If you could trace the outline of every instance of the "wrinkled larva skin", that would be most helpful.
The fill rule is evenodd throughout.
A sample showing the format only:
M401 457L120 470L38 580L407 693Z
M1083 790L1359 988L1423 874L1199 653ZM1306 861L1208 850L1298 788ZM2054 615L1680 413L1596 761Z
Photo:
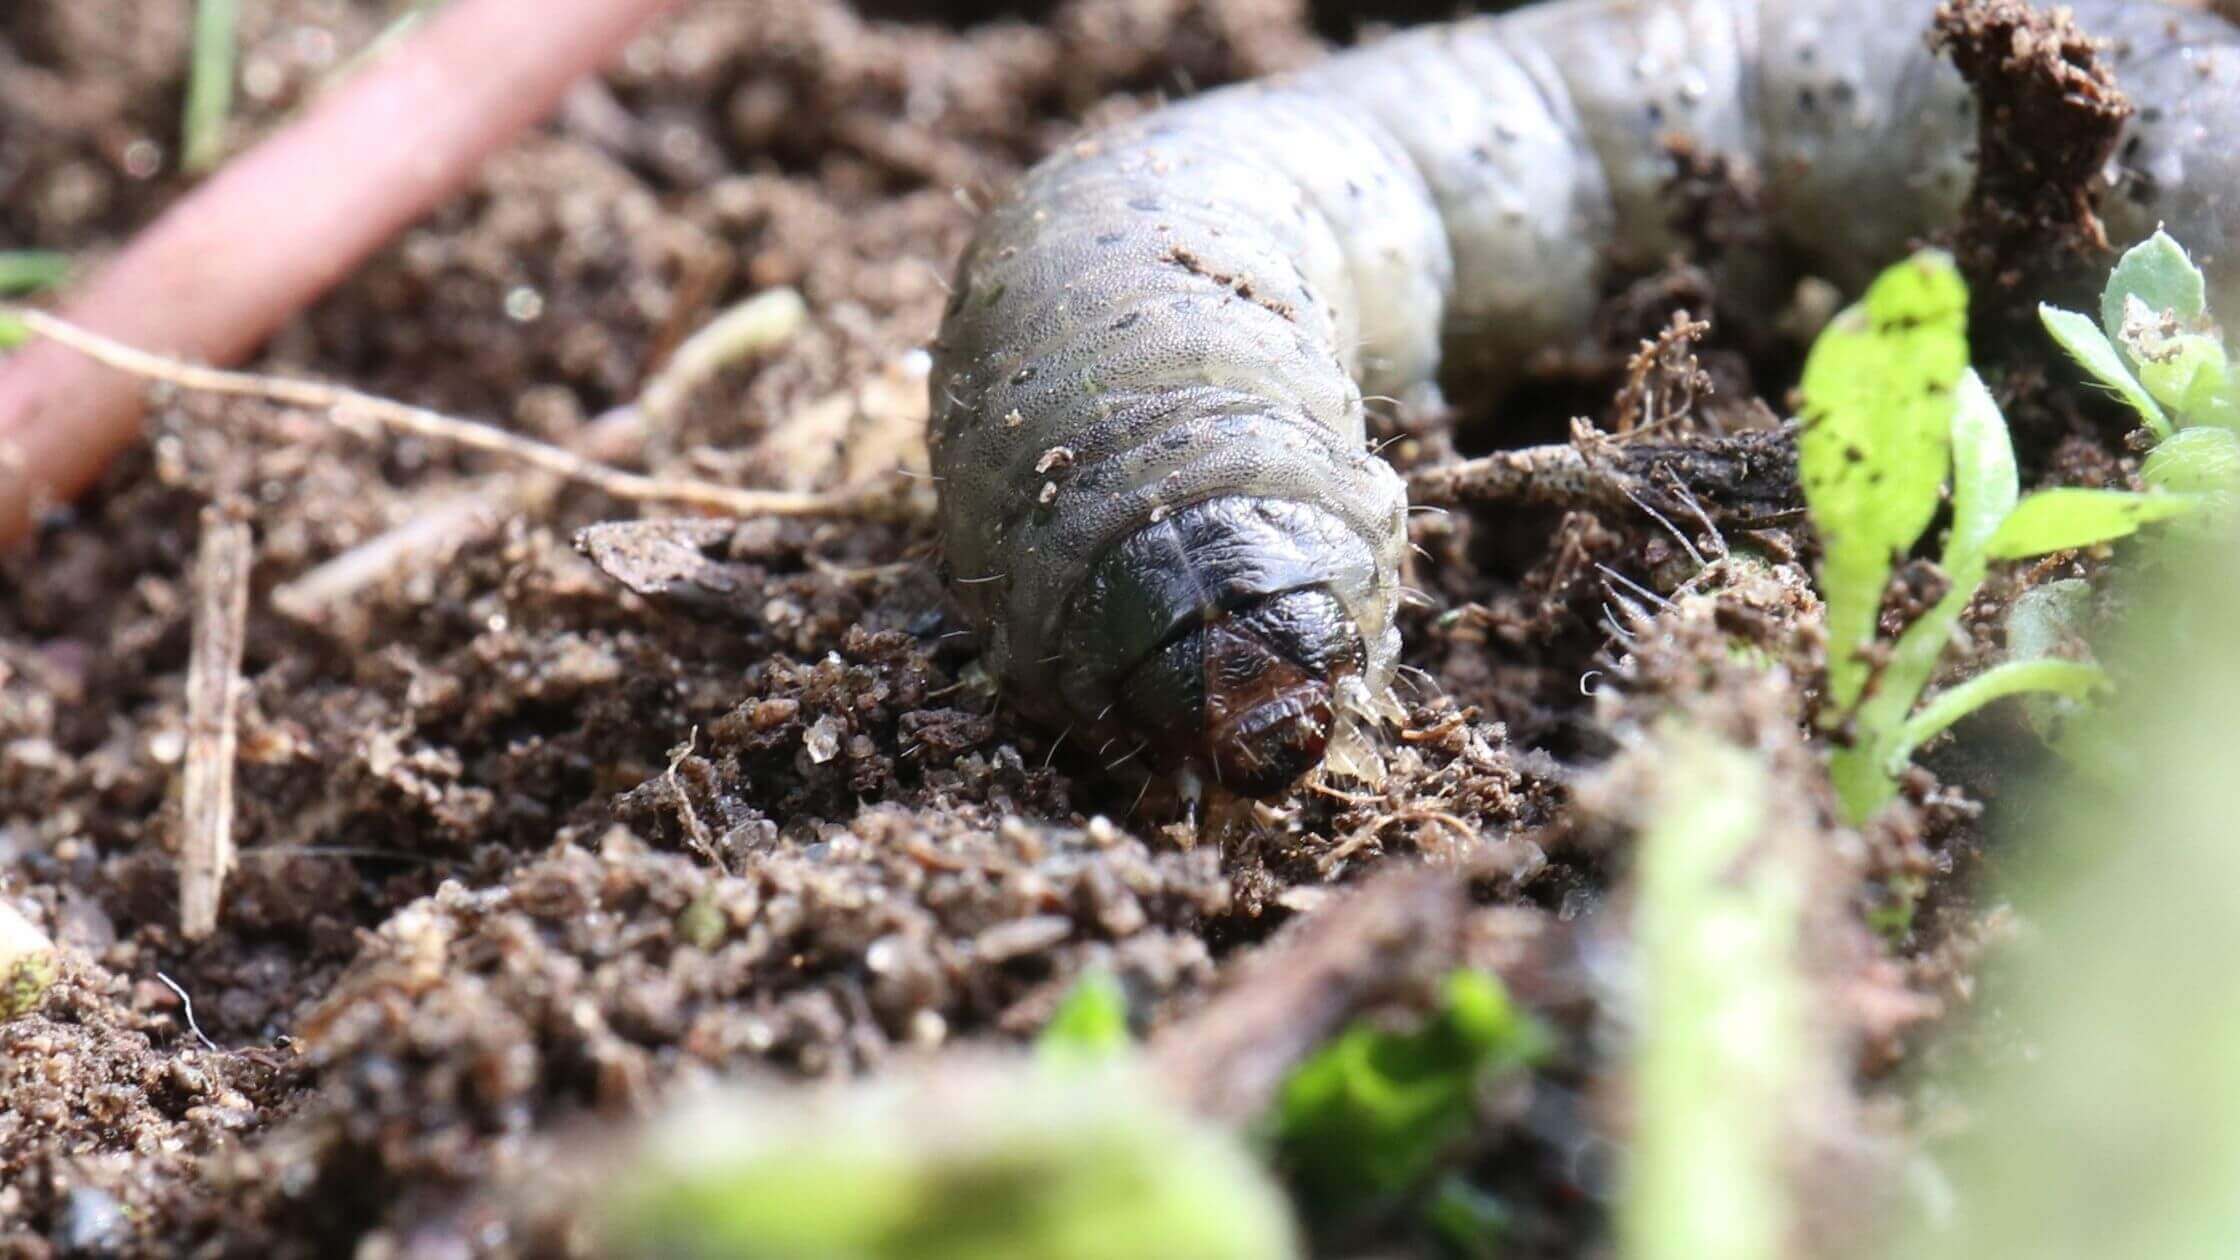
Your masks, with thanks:
M1363 395L1430 398L1443 370L1497 379L1534 350L1580 333L1611 270L1649 267L1678 244L1668 225L1669 138L1748 158L1763 175L1774 229L1831 277L1855 283L1955 216L1971 178L1972 104L1958 74L1925 47L1932 0L1558 0L1505 15L1416 30L1290 76L1218 90L1082 139L1043 162L985 220L962 262L935 350L932 439L951 585L985 635L990 667L1029 716L1152 754L1252 794L1276 793L1323 759L1335 724L1380 706L1399 648L1394 616L1407 507L1398 475L1366 449ZM2205 266L2222 310L2240 309L2240 43L2219 19L2151 4L2071 0L2084 29L2113 41L2113 69L2139 107L2104 218L2119 245L2167 224Z

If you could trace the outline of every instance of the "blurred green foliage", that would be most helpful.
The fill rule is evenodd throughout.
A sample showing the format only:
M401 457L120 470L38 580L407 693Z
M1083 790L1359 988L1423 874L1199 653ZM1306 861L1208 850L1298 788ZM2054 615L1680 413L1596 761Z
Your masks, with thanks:
M1287 1179L1310 1218L1335 1222L1383 1206L1424 1187L1441 1160L1474 1124L1476 1091L1503 1072L1527 1064L1541 1053L1547 1040L1535 1021L1513 1004L1497 978L1465 969L1446 977L1441 1008L1413 1030L1393 1031L1362 1023L1349 1028L1292 1072L1280 1093L1267 1126L1275 1167Z
M61 285L71 271L71 260L67 255L49 251L0 251L0 298L32 294ZM20 344L29 334L21 323L0 310L0 350Z
M1617 1217L1620 1248L1627 1260L1775 1260L1788 1254L1794 1211L1784 1149L1786 1119L1811 1103L1817 1040L1806 1010L1807 984L1797 968L1810 875L1804 865L1809 837L1771 827L1770 775L1759 757L1696 728L1673 726L1657 734L1660 796L1652 804L1635 859L1634 953L1639 999L1630 1083L1635 1125Z
M2002 834L1994 851L2009 865L1996 890L2026 929L1990 961L1974 1011L1988 1025L1972 1044L1991 1048L1972 1070L1938 1081L1931 1098L1965 1099L1964 1130L1916 1182L1944 1182L1945 1192L1927 1197L1889 1255L1932 1260L2001 1256L2190 1260L2240 1255L2240 991L2232 967L2240 952L2240 792L2231 768L2240 728L2240 551L2225 537L2158 541L2158 577L2135 602L2106 658L2127 686L2093 716L2109 743L2129 749L2121 774L2040 783L2053 799L2025 813L2036 825Z
M1046 1067L1063 1070L1094 1066L1118 1059L1131 1048L1126 993L1118 980L1108 971L1092 969L1082 973L1036 1040L1036 1056Z
M799 1089L733 1093L693 1102L653 1132L610 1218L609 1238L620 1254L732 1260L1135 1260L1167 1256L1209 1260L1285 1260L1298 1254L1287 1206L1241 1141L1183 1115L1153 1089L1126 1071L1052 1074L1011 1059L997 1064L945 1065L927 1074L900 1073L811 1097Z
M181 161L185 170L197 173L213 170L223 156L226 126L232 106L237 49L238 0L197 0L182 126Z

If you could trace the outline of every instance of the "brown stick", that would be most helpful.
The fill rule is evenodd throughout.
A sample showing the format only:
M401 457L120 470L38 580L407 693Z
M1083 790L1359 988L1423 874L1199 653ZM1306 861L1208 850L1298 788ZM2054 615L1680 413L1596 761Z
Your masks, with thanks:
M478 479L473 484L422 497L402 523L334 557L271 591L272 605L297 620L345 628L351 618L345 606L356 593L409 565L452 553L497 529L509 515L526 511L562 483L508 469ZM689 394L724 367L746 357L770 353L792 337L806 320L806 307L795 290L769 289L731 308L687 338L635 401L610 410L565 440L564 450L599 464L628 461L642 449L649 431L666 429Z
M203 184L139 236L63 308L67 319L119 339L191 359L236 362L393 236L471 179L485 157L552 109L572 82L607 60L636 32L678 0L457 0L396 51L315 104L307 113ZM76 496L136 436L142 396L135 380L53 344L34 344L0 364L0 546L21 537L39 503Z
M566 449L491 426L326 383L199 366L130 347L41 311L0 304L0 314L19 320L32 331L130 375L203 392L262 399L323 413L338 424L366 426L407 433L503 456L548 473L593 486L618 498L681 505L732 516L876 514L893 497L886 487L822 492L745 489L696 479L649 476L611 468Z
M194 573L196 605L186 689L188 737L183 775L180 875L180 932L187 940L203 939L215 929L224 880L233 864L233 787L237 740L237 708L240 668L245 645L248 588L253 555L250 527L215 504L202 511L200 543Z
M1413 471L1408 478L1410 503L1445 506L1496 504L1563 509L1626 511L1646 505L1666 515L1694 515L1696 501L1717 523L1748 528L1794 520L1802 506L1796 480L1794 438L1787 430L1749 430L1727 435L1701 435L1674 442L1613 442L1597 440L1522 448Z

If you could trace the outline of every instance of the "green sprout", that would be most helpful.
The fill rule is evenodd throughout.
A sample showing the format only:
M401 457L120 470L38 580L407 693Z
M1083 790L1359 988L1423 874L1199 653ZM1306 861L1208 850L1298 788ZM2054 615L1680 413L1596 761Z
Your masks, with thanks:
M2207 311L2205 277L2178 242L2160 230L2122 255L2102 294L2099 323L2083 314L2048 305L2040 306L2041 318L2056 340L2083 369L2127 403L2159 440L2189 425L2212 425L2229 430L2240 425L2240 406L2223 337Z
M1274 1162L1310 1215L1325 1222L1340 1221L1421 1191L1455 1143L1469 1131L1474 1117L1473 1096L1488 1080L1538 1058L1546 1039L1539 1026L1512 1002L1496 977L1463 969L1445 978L1442 1008L1418 1029L1396 1032L1357 1022L1294 1070L1286 1081L1268 1122ZM1448 1186L1430 1205L1434 1227L1449 1234L1466 1208L1484 1208L1479 1199Z
M1036 1055L1046 1068L1064 1070L1097 1066L1123 1057L1131 1047L1126 993L1118 980L1107 971L1092 968L1079 977L1035 1042Z
M602 1189L607 1247L600 1254L710 1260L1126 1260L1166 1256L1208 1260L1295 1260L1299 1253L1287 1206L1242 1141L1182 1112L1138 1071L1123 1065L1083 1074L1049 1073L1028 1062L1005 1059L939 1062L924 1069L819 1091L743 1086L684 1100L646 1132L623 1172Z
M2103 290L2098 323L2084 314L2042 304L2040 315L2052 336L2093 380L2111 391L2134 411L2157 442L2142 474L2148 485L2180 492L2214 495L2221 506L2240 485L2240 382L2235 381L2223 334L2208 308L2205 276L2177 241L2160 230L2122 256Z
M0 251L0 298L27 295L57 287L67 279L71 266L67 255L49 251ZM0 351L18 345L28 338L28 331L20 321L0 309Z
M1896 779L1917 746L1974 710L2005 696L2047 692L2078 698L2105 683L2096 666L2072 661L2011 660L1916 707L1962 615L1993 563L2097 545L2200 508L2206 500L2196 493L2059 488L2022 497L2007 423L1980 378L1967 365L1966 288L1949 256L1932 249L1891 268L1820 336L1803 372L1804 427L1799 440L1800 473L1809 512L1824 544L1820 581L1828 612L1828 715L1831 725L1849 725L1849 743L1833 752L1830 768L1846 817L1860 823L1894 796ZM1881 652L1875 647L1883 597L1894 567L1914 549L1937 511L1949 479L1951 522L1937 563L1948 583L1945 594ZM2095 350L2089 319L2065 313L2050 325L2066 346ZM2144 291L2176 286L2164 268L2142 278L2136 267L2124 282ZM2210 396L2216 389L2189 378L2186 388ZM2132 392L2153 405L2147 388L2134 382Z
M223 155L226 121L231 110L237 45L238 0L198 0L190 59L190 70L182 126L182 164L187 171L201 173L214 168Z

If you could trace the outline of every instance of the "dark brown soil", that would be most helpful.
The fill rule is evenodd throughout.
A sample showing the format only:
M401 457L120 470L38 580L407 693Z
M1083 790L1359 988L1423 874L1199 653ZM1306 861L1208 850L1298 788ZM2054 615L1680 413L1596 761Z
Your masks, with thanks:
M1795 564L1741 569L1669 498L1670 529L1628 504L1487 508L1418 517L1407 655L1422 684L1379 793L1301 792L1209 845L1144 774L1018 725L994 697L932 571L925 528L863 522L749 522L704 540L733 596L684 602L626 593L573 548L575 531L632 509L572 490L308 616L278 612L272 591L494 472L487 464L417 440L366 440L304 414L235 400L171 397L154 409L146 445L0 570L0 890L70 950L70 973L38 1014L0 1026L0 1254L472 1255L514 1247L484 1190L545 1157L580 1118L634 1115L701 1070L765 1066L809 1077L861 1072L919 1047L1024 1038L1085 966L1120 975L1148 1032L1193 1025L1212 996L1278 970L1249 960L1316 936L1282 929L1379 869L1417 858L1448 874L1427 897L1445 913L1367 984L1318 998L1325 1024L1460 960L1489 965L1571 1037L1530 1116L1479 1160L1520 1211L1514 1254L1574 1254L1600 1227L1591 1007L1574 922L1611 891L1623 774L1576 809L1572 789L1651 702L1682 705L1741 738L1794 740L1818 648ZM976 202L1084 120L1317 56L1323 34L1409 13L1282 0L1066 0L992 18L976 5L699 4L649 37L550 124L275 340L260 367L316 375L561 440L636 392L683 334L749 292L793 285L811 314L795 340L702 388L644 455L651 466L758 484L826 482L911 435L912 354L933 329ZM171 158L186 39L184 5L38 0L0 16L0 246L100 255L183 188ZM176 889L192 556L204 503L243 500L257 534L237 791L239 857L212 940L181 940ZM1701 272L1677 271L1612 301L1610 354L1583 388L1657 415L1658 442L1741 428L1673 458L1739 460L1765 517L1729 529L1736 547L1797 560L1779 442L1747 385L1758 346L1673 334L1626 371L1627 356L1715 294ZM378 35L397 6L372 0L249 0L239 140L277 123ZM1798 746L1781 745L1796 818L1843 853L1848 884L1830 904L1872 906L1889 880L1966 874L1976 807L1923 775L1899 821L1863 839L1833 830ZM1957 997L1983 931L1963 900L1925 917L1909 989L1873 941L1840 934L1825 964L1875 1074L1900 1058L1914 991ZM1658 593L1719 583L1739 598L1636 620L1603 566ZM1746 631L1789 672L1735 671L1721 637ZM1425 430L1395 446L1404 465L1444 457L1447 434ZM1160 1051L1213 1076L1239 1068L1167 1038ZM1707 169L1697 209L1719 222L1733 200ZM1571 412L1546 405L1517 430L1560 434Z

